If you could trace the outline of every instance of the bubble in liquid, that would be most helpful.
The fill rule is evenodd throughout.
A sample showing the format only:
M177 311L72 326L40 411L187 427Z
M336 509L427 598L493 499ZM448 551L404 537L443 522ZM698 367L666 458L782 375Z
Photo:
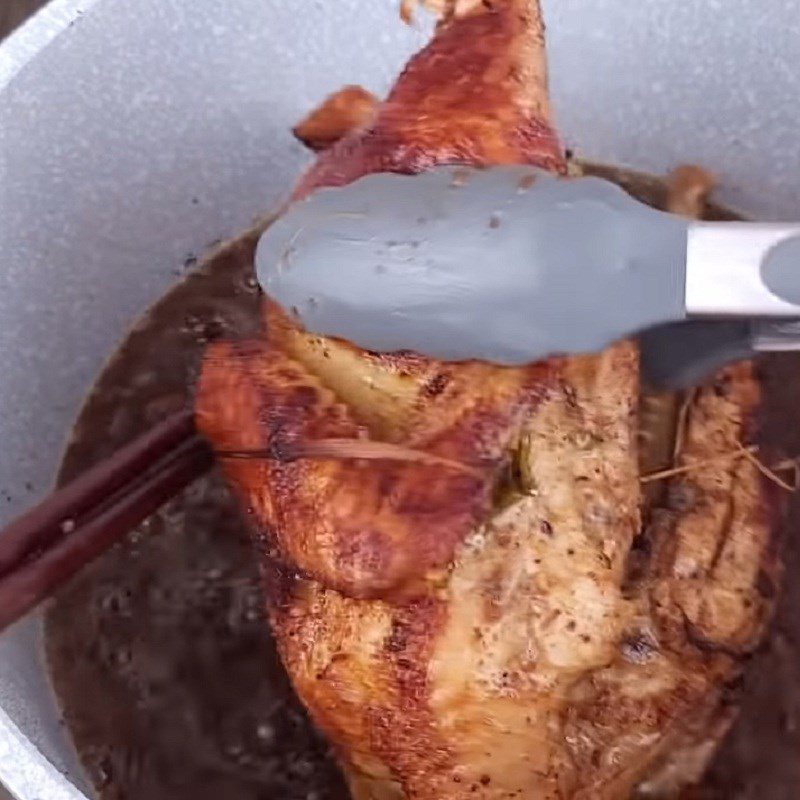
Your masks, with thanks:
M264 744L272 744L275 740L275 728L267 723L259 723L256 728L256 735L260 742Z
M101 613L111 616L127 616L131 614L132 598L132 593L123 586L115 586L101 591L96 597L95 602L97 607Z

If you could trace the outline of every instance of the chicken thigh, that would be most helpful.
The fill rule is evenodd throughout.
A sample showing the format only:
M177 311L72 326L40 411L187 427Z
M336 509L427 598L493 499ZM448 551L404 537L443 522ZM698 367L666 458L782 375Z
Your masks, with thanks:
M697 780L736 712L733 691L744 660L758 643L769 619L778 565L772 538L776 502L747 449L755 437L760 388L750 363L730 367L671 407L668 458L676 474L643 489L639 466L654 459L641 413L637 346L623 341L594 356L554 359L515 369L480 362L443 363L412 353L376 355L339 340L308 334L265 297L263 334L257 341L215 343L206 354L196 413L251 518L273 629L292 683L314 720L333 743L355 800L421 800L670 797ZM296 188L295 197L379 171L418 172L437 165L525 164L563 174L566 161L549 116L542 18L537 0L441 3L441 18L432 42L409 63L386 100L355 118L355 130L322 124L324 148Z

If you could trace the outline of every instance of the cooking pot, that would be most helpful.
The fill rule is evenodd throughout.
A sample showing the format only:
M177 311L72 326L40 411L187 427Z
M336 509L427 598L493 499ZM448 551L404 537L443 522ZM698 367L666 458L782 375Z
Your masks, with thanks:
M380 94L428 34L428 22L415 29L400 24L395 0L54 0L0 47L0 391L0 523L18 513L49 489L66 433L92 377L131 321L172 282L178 265L210 244L243 228L282 198L309 155L291 138L291 125L329 92L354 81ZM553 95L561 132L578 155L660 173L680 162L697 161L720 177L719 199L738 211L762 218L800 219L800 103L800 0L640 0L543 0L548 25ZM88 787L64 733L41 659L41 618L33 615L0 638L0 778L20 800L82 799Z

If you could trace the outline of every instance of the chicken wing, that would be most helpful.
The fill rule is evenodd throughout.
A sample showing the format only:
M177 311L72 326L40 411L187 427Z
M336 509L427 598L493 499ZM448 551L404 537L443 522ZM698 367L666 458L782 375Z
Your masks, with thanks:
M214 344L207 353L198 394L198 422L219 452L259 454L258 458L225 458L225 470L251 515L273 629L288 673L314 720L334 744L355 800L466 800L664 797L697 780L735 713L731 693L745 657L764 635L778 565L771 535L775 503L754 462L743 456L754 437L760 390L749 363L729 368L687 398L675 423L675 474L645 496L640 479L640 392L636 344L622 341L598 356L556 359L516 369L481 363L441 363L416 354L376 355L339 340L309 335L266 298L259 341ZM410 62L384 103L323 151L296 188L297 197L377 171L417 172L439 164L526 164L564 173L565 159L550 120L542 22L537 0L447 3L432 42Z

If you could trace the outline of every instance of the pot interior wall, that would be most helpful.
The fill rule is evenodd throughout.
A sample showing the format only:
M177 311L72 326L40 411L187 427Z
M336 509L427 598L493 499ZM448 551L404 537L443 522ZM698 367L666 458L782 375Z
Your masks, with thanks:
M183 263L212 243L245 227L282 197L307 158L288 132L294 122L329 91L352 81L382 93L406 57L424 41L425 33L398 24L395 0L305 0L300 14L296 0L82 0L56 0L38 18L7 41L0 52L0 346L5 371L0 386L0 521L20 512L50 487L65 435L93 376L132 320L174 280ZM800 74L795 68L800 29L800 0L730 0L722 6L702 0L647 0L633 5L615 0L543 0L548 23L555 105L568 144L583 155L660 172L679 161L701 161L722 178L721 199L748 213L768 217L800 217L800 152L793 137L800 128L800 106L785 99L800 96ZM47 800L66 788L24 747L27 736L52 762L78 780L41 667L38 621L34 617L0 639L0 727L20 732L19 748L0 756L0 778L14 771L19 792L34 798L46 774L55 782Z

